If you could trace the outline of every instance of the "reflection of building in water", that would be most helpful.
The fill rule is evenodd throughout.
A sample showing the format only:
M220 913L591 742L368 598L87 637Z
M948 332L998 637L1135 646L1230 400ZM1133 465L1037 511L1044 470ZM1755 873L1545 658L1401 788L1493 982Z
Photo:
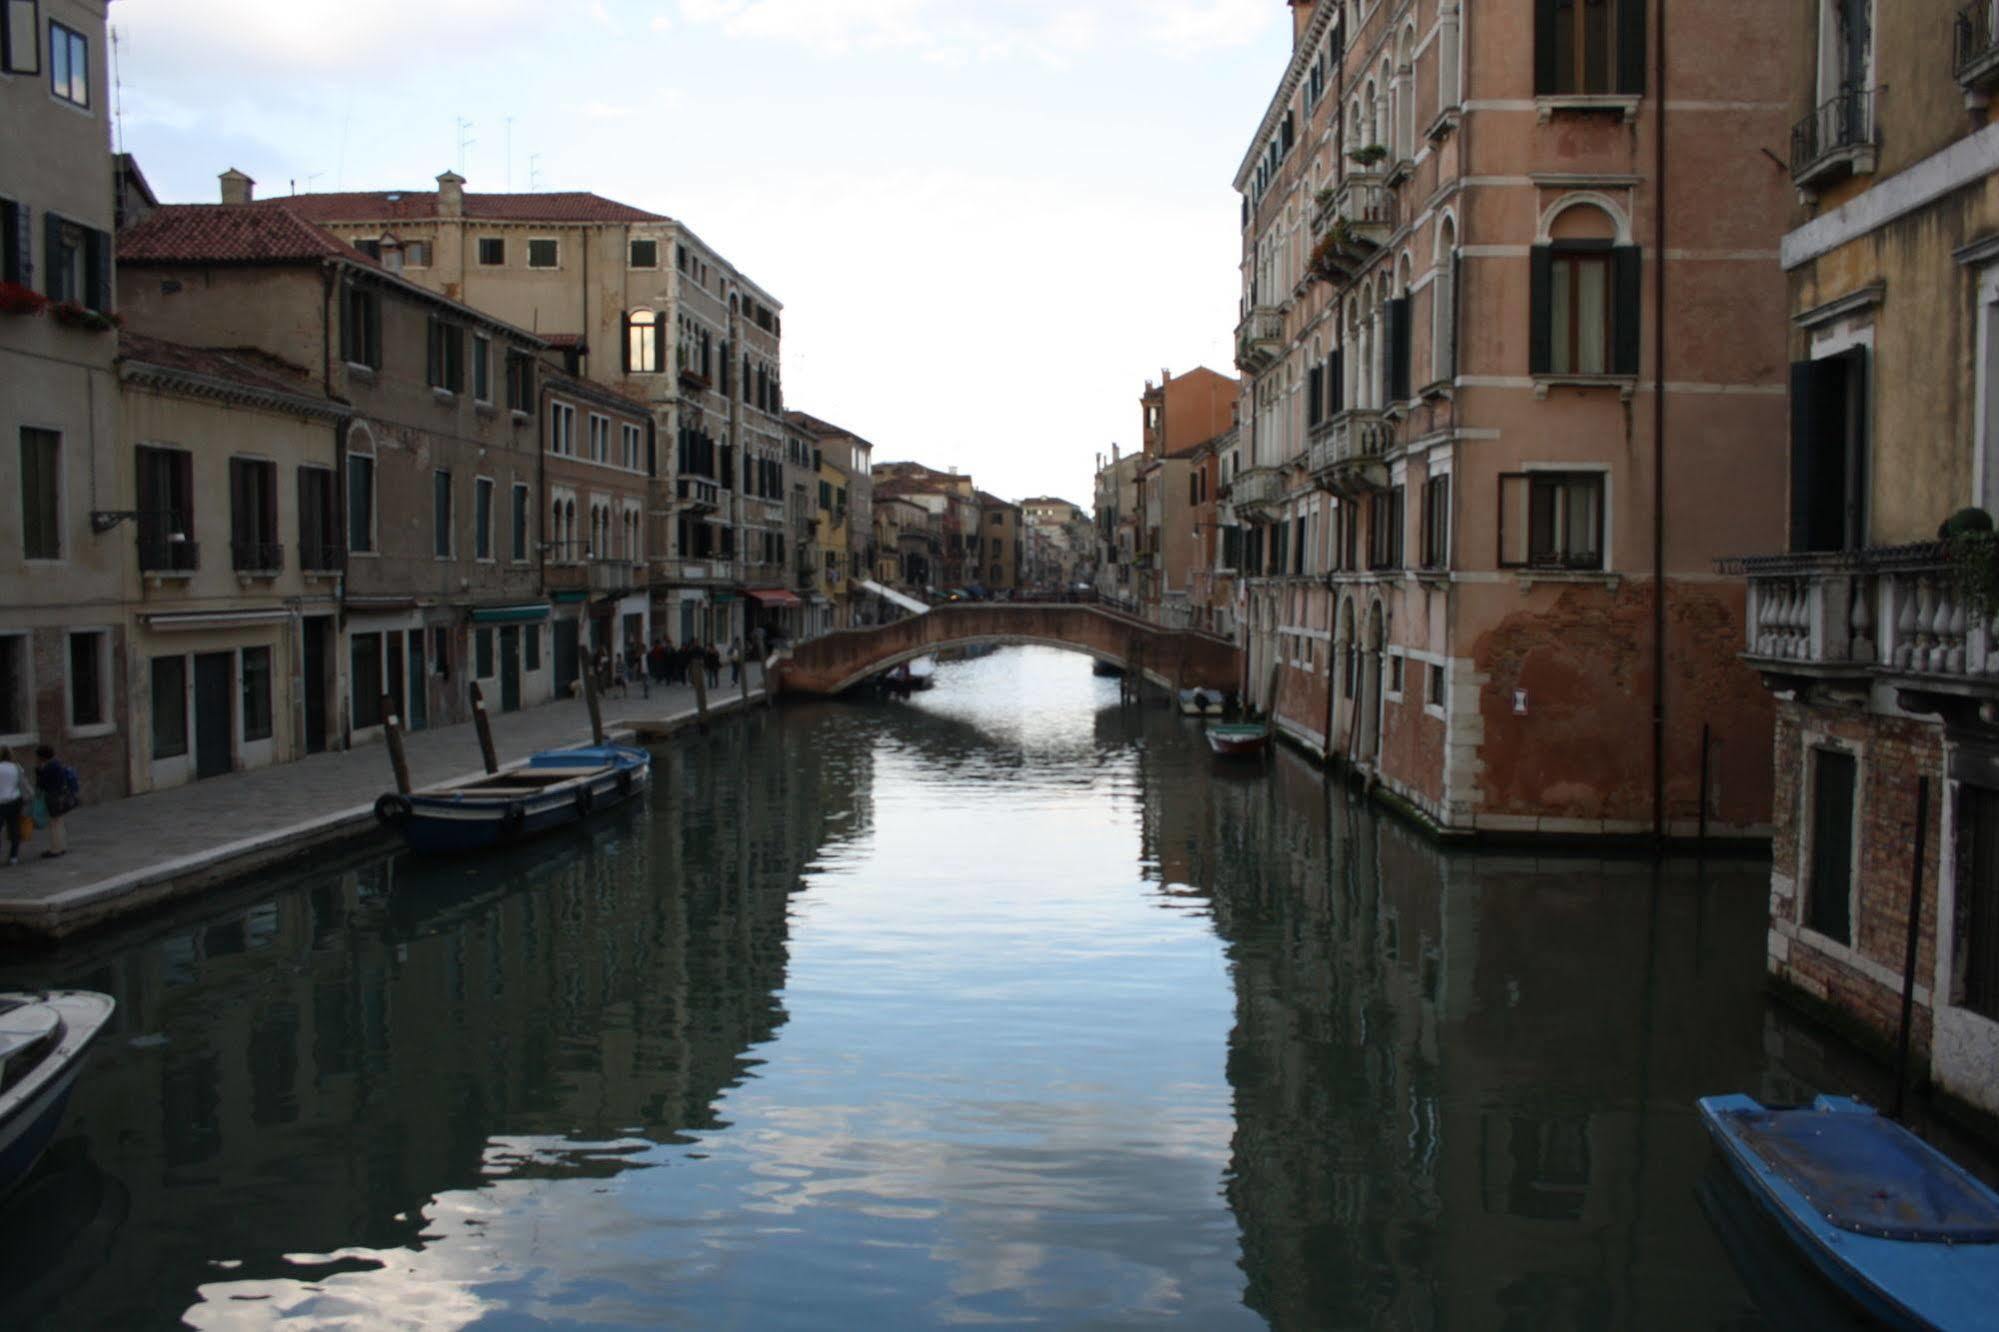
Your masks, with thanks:
M311 877L230 915L118 953L90 975L65 977L115 994L121 1023L79 1088L69 1129L86 1134L97 1165L131 1190L131 1219L109 1260L132 1278L75 1295L91 1326L172 1322L221 1258L243 1259L245 1278L275 1270L282 1254L414 1244L424 1228L423 1208L443 1191L475 1187L494 1173L615 1173L627 1154L717 1125L717 1101L782 1024L788 899L831 822L851 828L856 786L823 786L816 765L783 761L772 748L743 766L744 733L719 734L661 754L653 813L616 814L585 834L549 838L503 860L420 863L405 857ZM625 1145L619 1153L562 1150L560 1139Z
M1268 774L1240 775L1187 753L1147 722L1147 852L1166 882L1208 891L1233 964L1238 1010L1228 1058L1237 1116L1228 1196L1241 1228L1247 1303L1279 1328L1336 1326L1553 1328L1706 1326L1739 1314L1734 1289L1707 1278L1717 1260L1692 1187L1710 1151L1689 1110L1693 1097L1733 1078L1753 1087L1763 1067L1755 870L1668 870L1655 888L1650 865L1452 855L1327 791L1310 765L1283 751ZM1761 1091L1782 1096L1797 1089L1763 1074Z

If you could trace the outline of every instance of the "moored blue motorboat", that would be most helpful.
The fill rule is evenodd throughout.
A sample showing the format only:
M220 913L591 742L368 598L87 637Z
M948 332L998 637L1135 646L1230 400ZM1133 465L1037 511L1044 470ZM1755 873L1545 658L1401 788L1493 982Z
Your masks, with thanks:
M507 845L583 818L642 793L649 780L650 756L645 750L629 746L603 745L538 752L524 765L459 784L381 797L375 806L378 819L400 831L412 850L428 853L457 853Z
M1802 1108L1767 1107L1745 1095L1701 1097L1698 1106L1707 1129L1749 1194L1828 1280L1873 1317L1893 1327L1947 1331L1992 1327L1999 1307L1999 1196L1908 1130L1850 1098L1821 1095Z
M112 997L91 991L52 991L48 992L0 992L0 1194L4 1194L27 1175L55 1133L86 1053L116 1009Z

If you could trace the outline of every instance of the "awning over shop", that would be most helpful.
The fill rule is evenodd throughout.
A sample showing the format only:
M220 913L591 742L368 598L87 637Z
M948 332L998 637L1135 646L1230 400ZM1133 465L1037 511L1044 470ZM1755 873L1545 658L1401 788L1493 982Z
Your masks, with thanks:
M550 594L552 602L560 604L575 604L585 601L589 595L586 589L564 589L554 591Z
M471 617L474 623L497 624L536 622L546 619L550 613L550 607L546 602L515 606L474 608Z
M186 631L233 628L283 622L292 617L289 609L275 609L197 612L154 613L142 617L147 627L156 632Z
M776 588L752 588L746 590L746 596L767 608L799 608L802 603L798 596L789 590Z

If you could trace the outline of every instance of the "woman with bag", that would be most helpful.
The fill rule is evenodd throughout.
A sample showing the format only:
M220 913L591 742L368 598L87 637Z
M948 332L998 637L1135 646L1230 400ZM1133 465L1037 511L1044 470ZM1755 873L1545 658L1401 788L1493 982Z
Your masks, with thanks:
M8 844L8 865L19 864L19 850L27 830L22 827L24 820L30 819L25 810L26 794L26 779L22 768L14 762L9 748L0 745L0 821L4 821Z
M80 803L80 782L74 769L57 759L52 747L45 744L37 748L38 765L35 774L39 803L45 810L51 845L41 854L44 859L57 858L67 853L63 817Z

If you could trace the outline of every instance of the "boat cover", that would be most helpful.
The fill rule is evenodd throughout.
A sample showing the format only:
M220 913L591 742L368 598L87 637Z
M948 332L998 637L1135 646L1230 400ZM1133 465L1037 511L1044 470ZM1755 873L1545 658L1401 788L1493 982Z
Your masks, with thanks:
M1811 1109L1725 1111L1745 1145L1789 1181L1830 1224L1846 1230L1887 1239L1950 1243L1987 1243L1999 1241L1999 1209L1991 1195L1947 1159L1898 1124L1874 1114L1825 1112Z

